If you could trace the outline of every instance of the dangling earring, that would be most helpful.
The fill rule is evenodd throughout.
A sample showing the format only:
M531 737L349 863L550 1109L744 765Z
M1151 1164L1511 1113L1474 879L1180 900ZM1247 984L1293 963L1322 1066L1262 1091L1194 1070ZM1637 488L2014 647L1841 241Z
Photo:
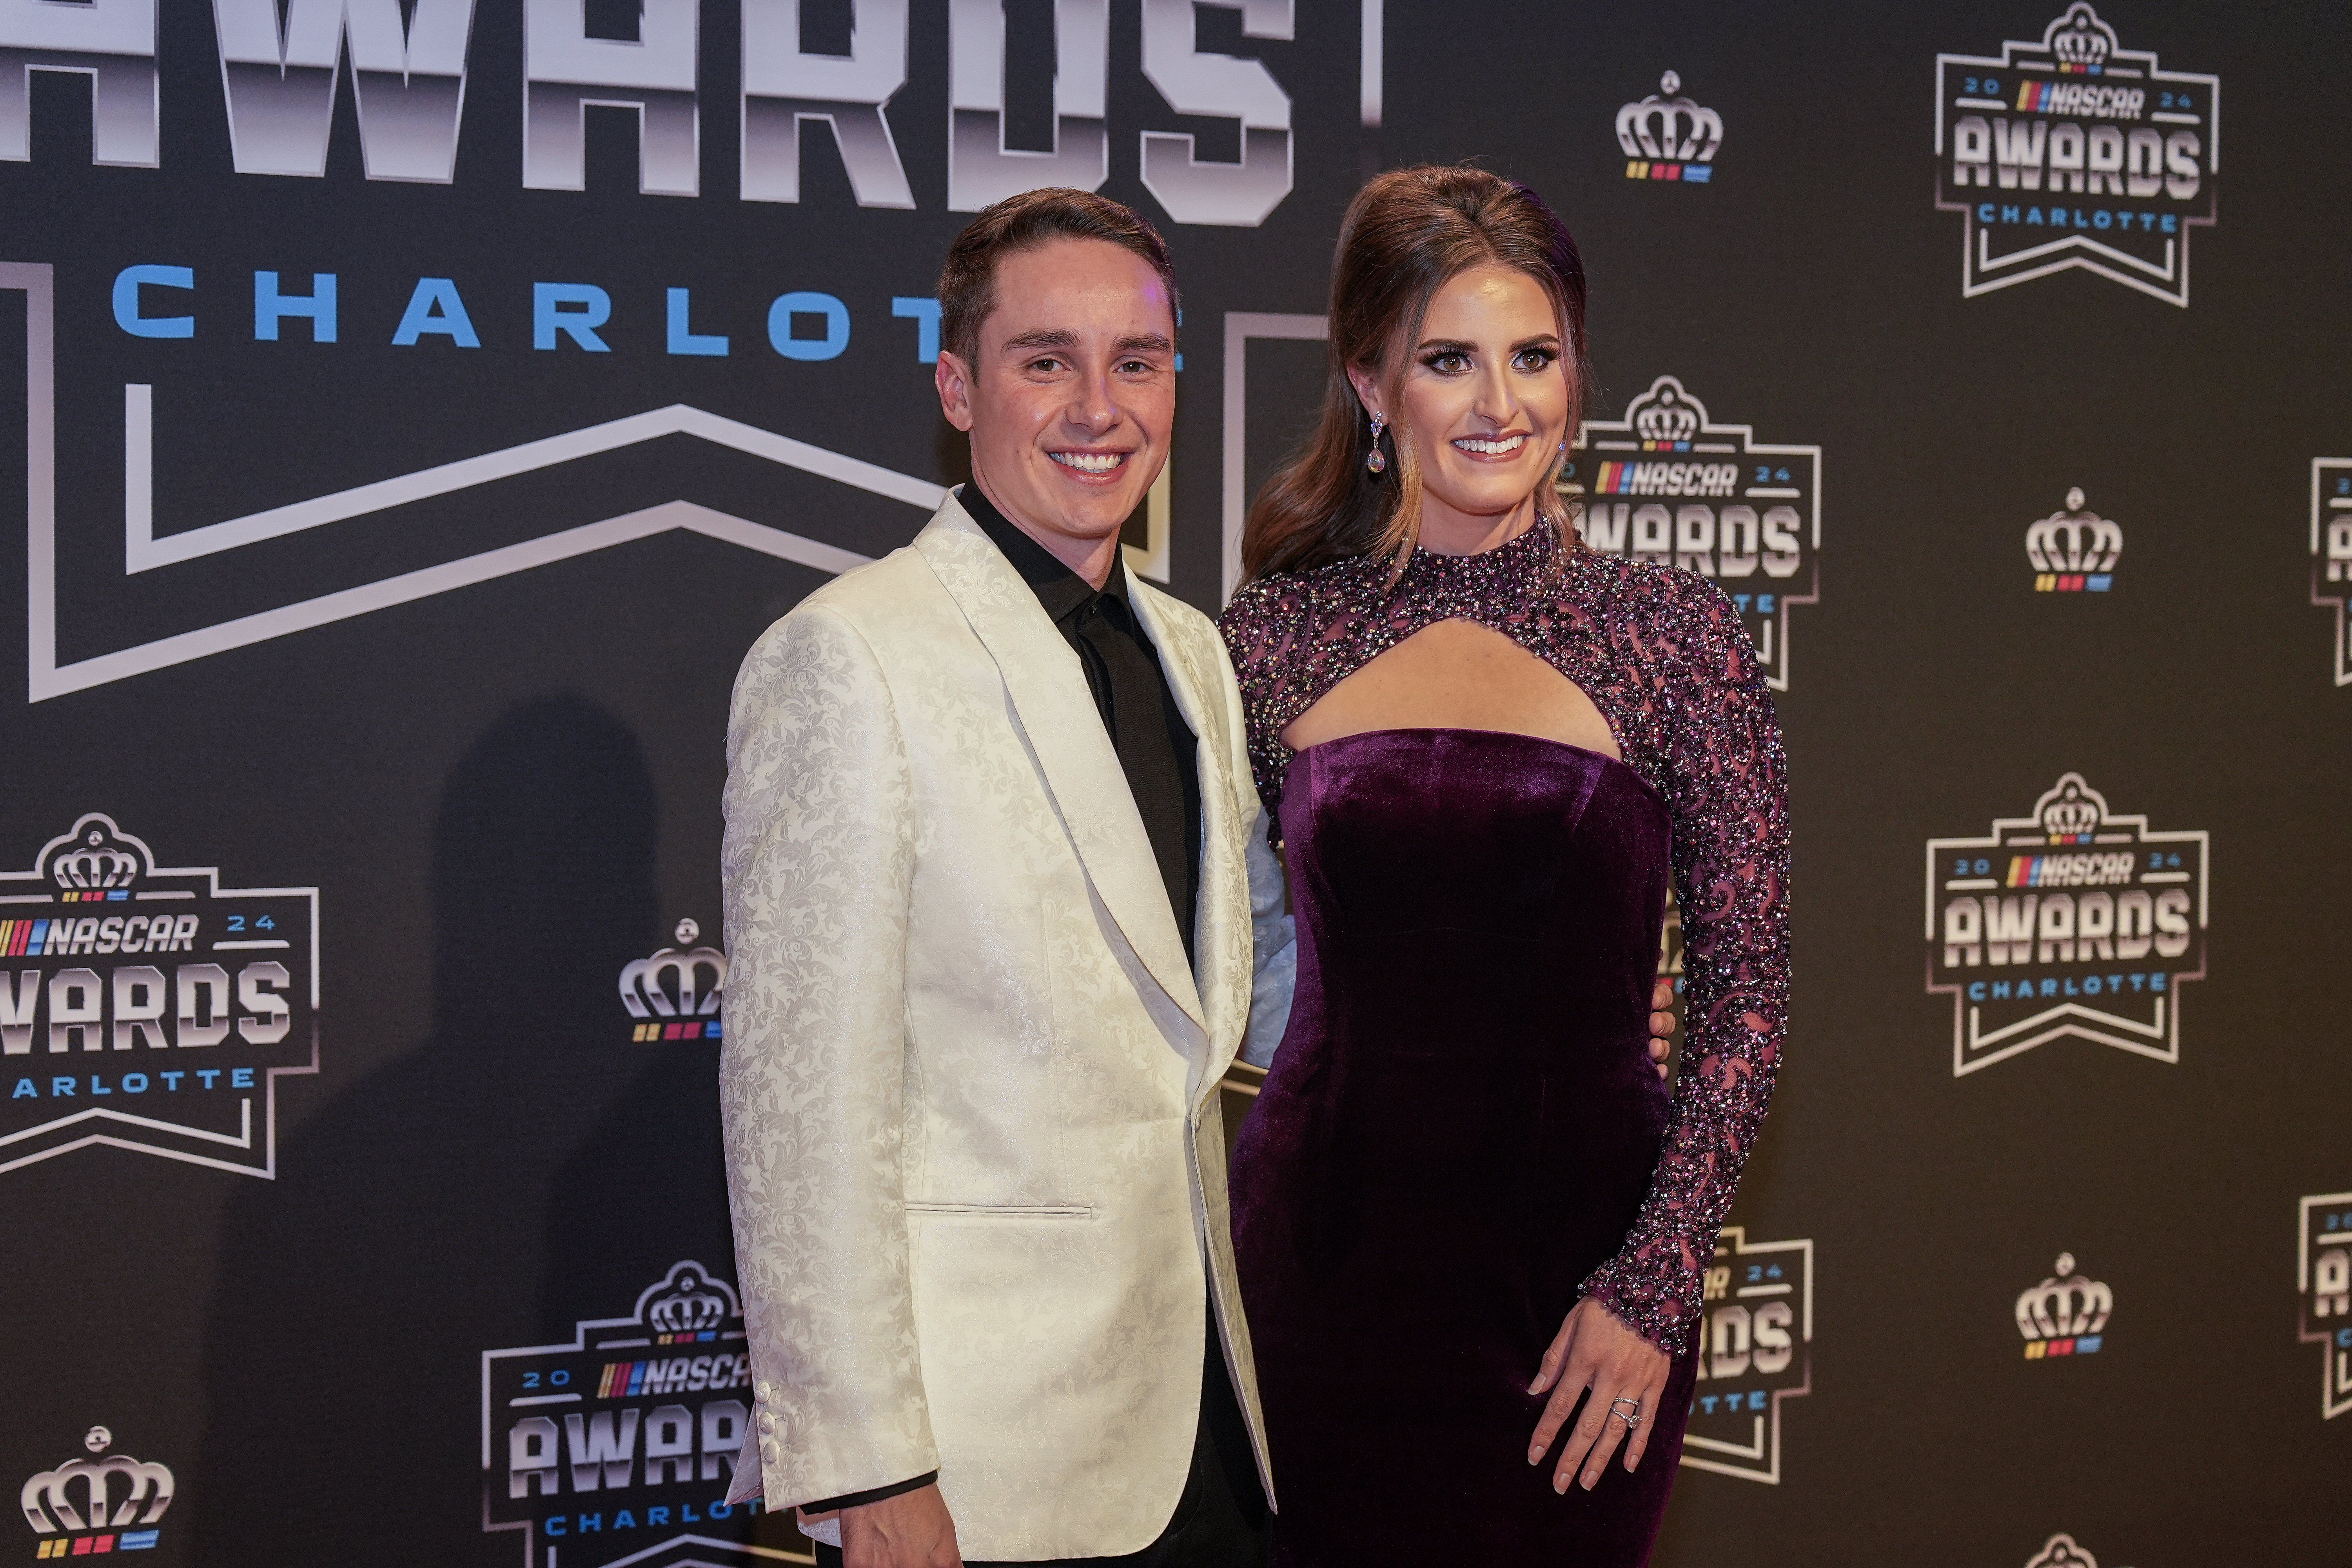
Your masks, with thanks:
M1366 467L1369 471L1376 475L1383 473L1387 465L1387 460L1380 447L1380 440L1386 425L1385 416L1375 414L1370 420L1371 449L1366 459Z

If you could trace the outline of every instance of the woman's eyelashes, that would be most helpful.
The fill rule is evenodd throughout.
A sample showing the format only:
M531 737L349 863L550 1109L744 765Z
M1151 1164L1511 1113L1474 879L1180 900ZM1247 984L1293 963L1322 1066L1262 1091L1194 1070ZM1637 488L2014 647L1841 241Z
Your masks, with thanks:
M1470 352L1457 348L1432 350L1423 355L1421 362L1425 368L1441 376L1454 376L1467 374L1475 369L1475 357ZM1541 373L1559 362L1560 352L1555 345L1524 345L1513 351L1509 362L1514 368L1524 373Z

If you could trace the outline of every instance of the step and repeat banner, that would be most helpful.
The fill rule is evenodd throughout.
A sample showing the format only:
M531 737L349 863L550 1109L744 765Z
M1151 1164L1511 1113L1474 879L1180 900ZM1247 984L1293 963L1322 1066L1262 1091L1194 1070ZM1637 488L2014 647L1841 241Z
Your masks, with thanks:
M153 1563L755 1564L805 1557L791 1522L721 1500L751 1400L720 1172L714 1078L728 967L715 866L729 683L754 637L827 577L905 543L966 461L932 395L938 257L972 210L1040 184L1103 189L1166 226L1184 284L1181 411L1169 476L1129 528L1133 564L1209 611L1230 591L1246 498L1312 414L1335 222L1366 174L1411 160L1476 158L1545 192L1585 247L1601 397L1565 473L1592 547L1711 574L1737 602L1778 695L1793 761L1799 877L1795 1021L1780 1102L1713 1262L1691 1434L1658 1561L2129 1568L2339 1557L2352 1492L2352 1076L2341 952L2351 908L2352 395L2347 392L2352 21L2340 5L1969 0L1901 6L1178 0L0 0L0 519L24 544L0 552L0 1341L11 1348L0 1474L23 1498L0 1564L140 1551Z

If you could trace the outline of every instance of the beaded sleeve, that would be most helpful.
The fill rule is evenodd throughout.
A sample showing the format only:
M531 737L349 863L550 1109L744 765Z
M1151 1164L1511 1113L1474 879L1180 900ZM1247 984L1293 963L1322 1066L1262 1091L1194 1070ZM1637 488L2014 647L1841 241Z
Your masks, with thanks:
M1623 1246L1580 1289L1670 1354L1687 1350L1700 1315L1706 1268L1769 1100L1784 1041L1789 974L1789 847L1784 752L1764 675L1731 602L1712 582L1675 568L1562 550L1548 528L1475 556L1447 557L1419 551L1392 589L1368 563L1348 562L1247 585L1223 617L1247 708L1252 761L1262 797L1278 819L1280 785L1292 755L1279 733L1340 679L1413 633L1444 618L1468 618L1511 637L1581 688L1611 726L1625 763L1658 790L1672 813L1674 877L1685 938L1684 1045L1671 1115L1649 1191Z

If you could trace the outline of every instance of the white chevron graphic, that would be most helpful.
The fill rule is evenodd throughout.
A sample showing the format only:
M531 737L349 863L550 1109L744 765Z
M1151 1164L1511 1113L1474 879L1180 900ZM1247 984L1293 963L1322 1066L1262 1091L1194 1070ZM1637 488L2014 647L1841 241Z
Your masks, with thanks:
M835 574L867 562L863 555L682 500L580 525L538 538L62 666L57 663L54 279L49 263L0 263L0 290L22 290L26 295L28 700L37 702L678 529ZM125 385L125 574L163 567L675 434L689 435L929 511L944 498L943 487L688 405L674 405L156 540L152 526L152 388Z

